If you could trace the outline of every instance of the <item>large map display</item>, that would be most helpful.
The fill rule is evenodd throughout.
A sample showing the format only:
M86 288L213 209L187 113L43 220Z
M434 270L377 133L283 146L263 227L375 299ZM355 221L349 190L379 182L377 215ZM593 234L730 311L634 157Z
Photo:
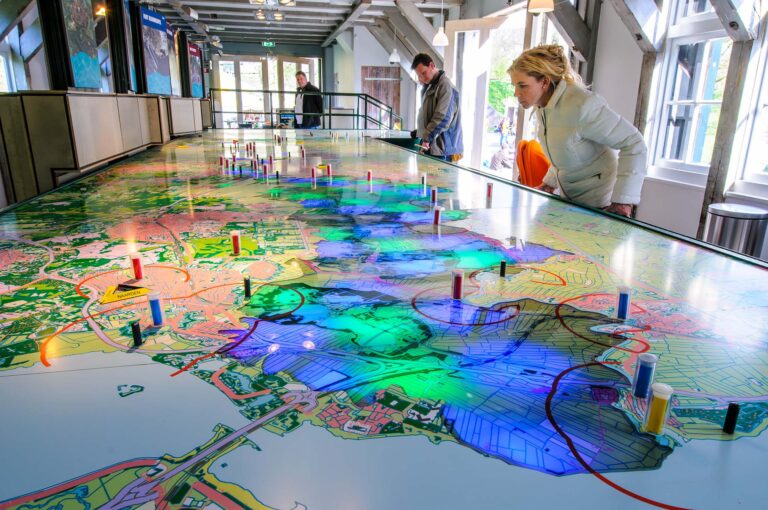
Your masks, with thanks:
M266 132L219 131L200 138L178 140L0 214L0 433L4 443L0 477L0 508L552 508L759 508L768 496L763 474L768 446L768 272L765 268L396 148L358 133L285 131L279 144ZM647 402L632 396L631 383L638 354L658 354L656 380L674 386L671 415L661 436L641 432ZM616 289L625 284L633 289L629 320L616 320ZM735 435L720 430L729 401L742 404ZM261 158L274 157L268 179L251 169L250 142ZM154 326L147 293L159 293L165 322ZM463 299L451 299L451 276L456 269L465 273ZM231 157L232 138L240 138L236 170L221 166L220 157ZM137 252L143 263L143 279L135 279L128 254ZM130 324L139 321L143 344L135 347ZM231 231L240 231L240 254L233 254ZM433 226L435 204L443 208L440 226ZM251 297L245 297L244 276L251 277Z

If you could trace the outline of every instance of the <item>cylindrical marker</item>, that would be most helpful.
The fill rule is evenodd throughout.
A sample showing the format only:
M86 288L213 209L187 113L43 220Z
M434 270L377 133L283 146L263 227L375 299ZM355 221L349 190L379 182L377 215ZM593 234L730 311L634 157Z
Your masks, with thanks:
M368 170L367 173L367 181L370 182L372 181L372 170Z
M312 167L311 170L311 177L313 180L316 179L316 167Z
M499 273L502 278L506 276L506 268L507 264L506 261L502 260L500 263L500 273Z
M329 162L329 164L327 164L327 174L330 178L332 175L332 166Z
M219 164L220 166L224 166L225 162L225 160L224 156L220 156L219 160Z
M433 219L433 225L440 225L441 221L441 213L443 209L443 207L438 206L434 208Z
M635 374L633 381L633 396L640 398L647 398L649 394L650 388L653 381L656 366L658 359L656 355L649 353L642 353L638 357Z
M618 288L618 296L617 315L618 319L622 320L626 320L628 318L631 301L631 288L624 286Z
M231 232L231 238L233 253L235 255L240 255L241 244L240 231L236 230Z
M740 410L740 404L731 402L729 404L724 423L723 427L723 431L728 434L734 434L737 423Z
M135 252L130 254L130 257L134 275L134 280L141 280L143 277L143 269L141 259L138 253Z
M251 280L249 275L245 275L244 278L244 292L245 298L250 298L251 296Z
M462 299L463 295L463 286L464 272L461 270L454 270L452 273L452 299L457 300Z
M280 175L279 171L276 171L275 173L275 177L278 182L280 178Z
M421 183L423 187L426 187L427 182L427 178L426 174L422 174L421 177Z
M138 347L141 346L143 340L142 337L142 333L139 321L135 321L131 323L133 343L134 347Z
M158 326L163 325L163 313L159 294L155 293L151 293L148 297L149 304L153 322L153 325Z
M494 183L491 182L487 183L487 192L486 196L487 198L491 198L492 196L493 188L493 184Z
M269 163L270 167L273 166L273 155L270 154L269 157Z
M673 393L673 388L667 384L659 383L655 383L651 385L652 397L647 410L644 425L644 431L653 434L661 434L668 417L670 405L670 400Z
M291 154L290 150L287 154L288 161L292 160L291 159Z
M432 187L431 190L431 202L432 204L436 204L437 200L437 187Z
M266 178L267 175L269 170L269 166L266 164L263 165L263 170Z

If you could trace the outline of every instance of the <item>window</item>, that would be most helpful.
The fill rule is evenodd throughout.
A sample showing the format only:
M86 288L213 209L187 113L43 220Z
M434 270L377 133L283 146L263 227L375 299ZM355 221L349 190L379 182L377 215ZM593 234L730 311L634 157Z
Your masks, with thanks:
M752 96L749 100L745 92L744 100L751 102L748 106L752 123L747 134L745 148L746 157L743 163L743 173L739 171L741 178L746 181L768 184L768 155L766 155L765 147L768 142L768 77L765 73L768 69L768 34L764 34L763 47L761 57L757 62L756 75L758 79L752 92Z
M671 75L670 85L664 106L666 123L664 129L662 158L687 164L708 166L711 157L720 109L732 43L728 37L713 40L694 42L687 44L675 44L672 50L672 60L669 71Z
M10 68L8 65L8 59L4 55L0 54L0 92L11 92L15 91L11 88L12 82L12 78L10 75Z
M654 161L658 167L707 174L712 156L733 42L726 36L721 24L712 11L709 2L704 0L679 0L672 7L677 22L670 27L661 89L659 93L658 117L660 121L656 127Z
M712 12L713 10L708 0L679 0L674 17L676 23L680 22L685 18L705 13Z

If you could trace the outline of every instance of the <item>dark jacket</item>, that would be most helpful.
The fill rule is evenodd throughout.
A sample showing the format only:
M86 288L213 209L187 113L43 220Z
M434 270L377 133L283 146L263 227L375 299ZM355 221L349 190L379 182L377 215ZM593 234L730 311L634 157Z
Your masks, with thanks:
M417 122L417 136L430 143L429 153L434 156L450 156L464 153L459 105L460 103L458 91L453 86L446 74L441 70L430 83L424 86L422 90L422 103Z
M296 128L309 128L321 126L321 116L317 115L306 115L309 114L323 114L323 97L320 93L320 89L308 82L305 88L297 88L297 95L302 94L303 101L302 118L302 124L296 123Z

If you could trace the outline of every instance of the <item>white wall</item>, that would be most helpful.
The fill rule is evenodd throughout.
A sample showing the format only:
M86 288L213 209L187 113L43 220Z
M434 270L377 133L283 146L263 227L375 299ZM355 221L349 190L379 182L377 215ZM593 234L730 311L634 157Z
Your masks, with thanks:
M335 77L335 92L355 92L355 61L352 43L352 31L346 31L339 36L339 42L333 46L334 69ZM335 106L354 108L354 101L351 99L343 99L339 98L336 102Z
M333 46L334 70L337 78L335 92L362 93L362 66L389 66L389 53L379 44L365 26L355 26L353 30L346 31L338 38L342 40ZM399 109L403 118L403 129L409 130L415 127L414 106L416 99L416 83L401 69L401 84ZM355 103L353 98L338 101L338 105L354 109Z
M592 87L593 91L603 96L615 111L631 122L634 119L642 60L642 53L634 39L619 18L610 2L604 2L601 9L598 38Z

